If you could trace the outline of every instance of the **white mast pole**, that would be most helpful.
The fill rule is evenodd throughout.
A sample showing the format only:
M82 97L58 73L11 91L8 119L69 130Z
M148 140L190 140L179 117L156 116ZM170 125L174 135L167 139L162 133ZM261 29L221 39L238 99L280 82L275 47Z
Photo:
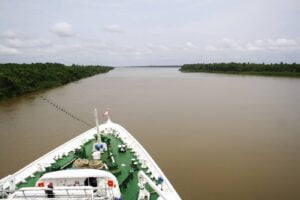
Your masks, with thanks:
M95 107L94 112L95 116L96 126L98 137L98 138L99 143L103 143L101 141L101 137L99 129L98 117L98 113L96 108Z

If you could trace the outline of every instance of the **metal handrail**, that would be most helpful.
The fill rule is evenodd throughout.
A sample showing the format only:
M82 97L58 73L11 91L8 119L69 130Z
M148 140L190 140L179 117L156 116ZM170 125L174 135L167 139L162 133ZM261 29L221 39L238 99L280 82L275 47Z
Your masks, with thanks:
M38 187L22 188L18 190L18 193L15 193L15 198L23 198L21 197L27 198L31 198L29 199L35 198L39 198L46 197L46 192L44 197L44 194L27 194L25 193L29 191L33 192L46 191L52 190L55 192L60 191L64 191L67 193L63 194L59 194L56 198L60 199L63 198L80 198L78 197L85 198L90 198L94 199L94 191L96 188L89 186L74 186L72 187L60 187L52 189L53 188L43 187ZM85 193L83 194L72 194L71 190L72 191L82 191Z

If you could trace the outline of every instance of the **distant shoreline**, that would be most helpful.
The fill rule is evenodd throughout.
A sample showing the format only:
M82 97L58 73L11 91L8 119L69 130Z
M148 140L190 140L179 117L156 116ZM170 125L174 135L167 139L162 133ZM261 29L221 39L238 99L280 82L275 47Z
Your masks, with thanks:
M146 66L126 66L114 67L117 68L124 68L122 67L127 68L179 68L182 66L178 65L150 65Z
M186 64L182 66L179 70L182 72L191 73L201 72L206 73L219 73L226 74L247 75L270 76L291 77L300 77L300 64L293 63L293 64L282 63L276 64L265 64L243 63L212 63L210 64Z

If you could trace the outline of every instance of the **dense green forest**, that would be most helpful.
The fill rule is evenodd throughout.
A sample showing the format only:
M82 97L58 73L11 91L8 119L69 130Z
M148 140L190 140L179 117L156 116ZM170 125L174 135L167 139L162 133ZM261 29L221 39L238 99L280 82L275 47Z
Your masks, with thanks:
M16 64L11 63L7 64L0 64L0 101L12 97L35 91L42 89L49 88L65 84L87 77L100 73L105 73L113 69L112 67L98 66L87 66L77 65L67 66L62 64L56 63L44 63L22 64Z
M245 74L261 75L280 76L295 76L300 77L300 64L293 63L293 64L282 63L276 64L270 64L240 63L236 63L230 62L232 63L221 63L199 64L186 64L182 66L181 65L180 71L185 72L205 72L222 73Z

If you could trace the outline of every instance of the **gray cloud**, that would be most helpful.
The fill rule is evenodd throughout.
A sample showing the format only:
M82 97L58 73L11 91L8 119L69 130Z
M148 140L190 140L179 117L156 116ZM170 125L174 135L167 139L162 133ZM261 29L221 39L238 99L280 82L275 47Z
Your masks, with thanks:
M185 42L183 46L183 50L193 50L198 48L198 46L193 43L189 41L188 41L186 42Z
M279 61L292 62L300 62L300 50L299 45L300 33L299 18L300 0L229 0L225 1L209 0L114 0L108 1L80 0L64 1L58 0L44 1L26 0L0 0L0 30L1 62L20 62L53 61L71 63L75 62L113 65L166 64L177 64L199 62L215 62L231 60L244 61L275 62Z
M58 22L51 26L50 30L55 34L61 37L70 37L74 35L73 30L72 32L72 27L69 23L65 22Z
M0 38L12 38L16 37L17 34L13 31L11 30L6 30L0 33Z
M113 25L109 25L103 28L104 31L112 33L116 33L121 34L125 33L124 29L120 26L115 24Z
M8 55L8 56L11 55L15 55L20 54L22 53L18 50L14 48L8 47L0 44L0 55L5 55L3 56Z
M275 50L280 51L291 50L295 50L300 49L300 40L296 39L288 39L284 38L272 39L257 40L248 42L247 41L224 38L214 44L208 45L206 47L207 52L208 51L224 51L228 50L249 51L266 51Z
M89 53L88 54L96 56L100 54L107 54L113 56L137 56L148 55L153 53L151 49L147 47L140 47L126 46L111 44L109 45L103 42L99 41L89 42L91 41L83 41L80 43L58 44L53 45L48 48L39 51L48 54L52 54L56 55L61 54L85 54Z
M154 51L162 51L171 52L169 51L177 52L181 52L182 50L187 51L192 51L200 48L195 44L189 41L187 41L187 42L179 44L174 44L171 46L163 44L155 44L149 43L145 46L148 48Z
M173 49L164 44L157 44L147 43L146 46L146 48L150 49L152 51L170 51Z
M159 44L158 47L158 49L165 51L168 51L173 50L171 48L163 44Z
M118 46L120 47L115 47L110 49L109 52L109 54L116 56L140 56L153 54L153 51L150 49L146 47L146 48L133 47L129 46Z
M17 33L14 31L10 30L6 30L0 33L0 55L4 56L19 55L24 54L19 50L24 49L35 48L39 48L51 45L50 41L40 38L35 38L31 36L28 36L22 33Z
M10 38L12 39L7 39L7 42L10 47L19 48L28 48L41 47L50 45L50 41L43 39L39 38L35 39L30 39Z
M83 50L84 50L84 48L82 44L78 43L73 43L71 44L54 44L50 46L47 48L40 49L39 51L46 54L52 54L56 55L61 54L67 54L79 52Z

